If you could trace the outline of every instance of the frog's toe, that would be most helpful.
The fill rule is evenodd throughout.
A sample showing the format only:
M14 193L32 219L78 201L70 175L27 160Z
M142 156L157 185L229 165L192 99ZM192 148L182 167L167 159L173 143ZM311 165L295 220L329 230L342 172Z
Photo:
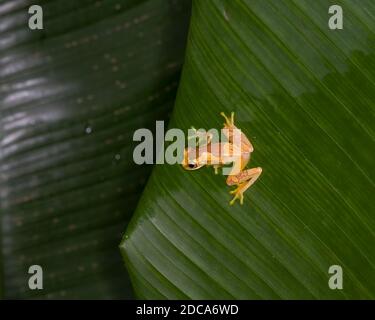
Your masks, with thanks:
M216 176L219 172L219 166L218 165L214 165L214 167L213 165L214 170Z
M236 199L237 199L237 195L228 203L231 205L233 205L234 204Z
M235 190L232 190L228 193L232 194L235 194L237 191L237 189L233 189Z
M234 112L231 112L231 117L230 122L233 127L234 125Z

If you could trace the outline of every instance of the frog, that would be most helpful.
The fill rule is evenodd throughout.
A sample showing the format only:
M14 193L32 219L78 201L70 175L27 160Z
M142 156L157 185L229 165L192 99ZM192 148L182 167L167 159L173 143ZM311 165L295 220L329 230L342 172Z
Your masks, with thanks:
M254 150L253 145L245 134L237 128L234 122L234 112L231 113L229 118L224 112L219 113L225 120L223 127L223 132L227 141L223 142L212 142L212 135L209 133L206 134L206 143L203 145L199 145L195 148L188 147L184 149L184 154L182 163L182 167L186 170L196 170L206 166L212 166L217 174L219 168L232 163L233 165L226 180L227 186L235 186L237 187L229 192L234 196L228 204L233 205L237 199L242 206L244 202L244 192L250 188L260 176L262 172L262 168L260 167L245 169L250 160L251 154ZM235 132L240 132L240 139L234 139Z

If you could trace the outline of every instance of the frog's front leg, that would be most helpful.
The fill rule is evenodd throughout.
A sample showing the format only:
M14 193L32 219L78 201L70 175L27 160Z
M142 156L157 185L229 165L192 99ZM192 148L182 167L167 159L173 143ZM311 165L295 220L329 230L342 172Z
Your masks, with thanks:
M233 185L237 185L237 188L229 192L232 194L235 194L234 198L230 201L230 205L233 205L236 199L239 199L242 206L243 202L243 193L258 179L262 172L262 168L258 167L259 168L255 168L244 170L237 174L228 176L226 183L230 186Z
M224 112L221 112L220 115L224 117L225 121L224 126L224 128L236 128L234 124L234 112L231 112L231 114L230 118L226 116Z
M236 127L234 123L234 112L231 112L231 114L230 118L226 116L224 112L219 113L224 117L225 120L224 127L226 130L222 131L227 138L229 143L236 144L241 147L242 151L247 153L251 153L254 149L251 142L250 141L243 132ZM235 139L235 134L239 134L241 135L236 139L241 138L238 140Z
M202 145L202 141L206 141L205 142L203 145L205 144L208 145L211 143L213 136L213 134L209 132L202 132L193 127L191 127L191 130L194 132L188 136L188 140L194 139L198 139L197 146L198 146Z

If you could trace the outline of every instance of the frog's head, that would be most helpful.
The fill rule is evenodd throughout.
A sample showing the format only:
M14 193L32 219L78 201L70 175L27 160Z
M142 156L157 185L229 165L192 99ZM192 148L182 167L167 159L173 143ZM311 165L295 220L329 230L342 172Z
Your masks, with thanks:
M184 157L182 163L183 168L186 170L196 170L204 166L206 164L204 163L200 163L199 158L197 158L196 150L192 148L186 148L184 151Z

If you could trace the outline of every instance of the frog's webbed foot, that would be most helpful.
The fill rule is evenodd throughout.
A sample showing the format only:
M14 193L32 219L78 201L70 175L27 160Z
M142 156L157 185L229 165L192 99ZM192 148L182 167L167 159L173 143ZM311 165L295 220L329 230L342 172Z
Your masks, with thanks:
M230 118L227 117L224 112L222 112L219 114L223 116L225 120L224 127L227 128L231 128L235 127L234 122L234 112L231 112L231 114Z
M229 192L230 194L234 194L235 195L231 201L230 200L230 205L233 205L238 198L239 200L241 205L243 204L243 200L244 198L243 193L246 189L243 188L243 185L245 184L239 184L237 188Z

